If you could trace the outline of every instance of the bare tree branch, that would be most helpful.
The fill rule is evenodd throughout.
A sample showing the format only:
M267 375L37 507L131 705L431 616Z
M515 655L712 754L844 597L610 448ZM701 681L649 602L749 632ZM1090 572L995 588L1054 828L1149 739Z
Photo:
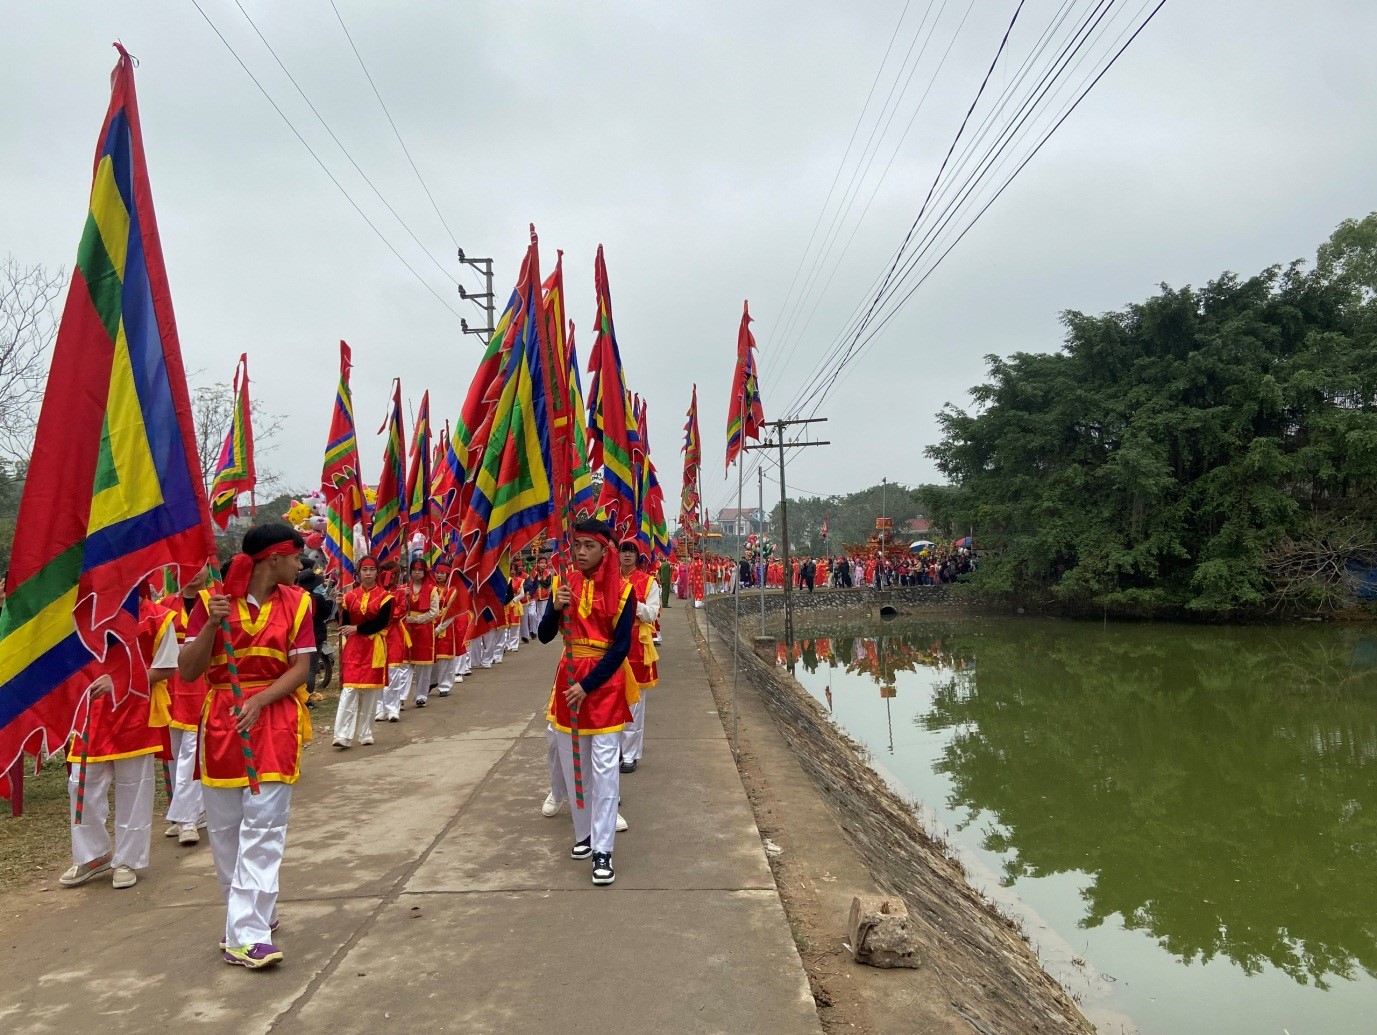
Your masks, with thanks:
M191 391L192 412L198 458L205 491L209 494L222 446L231 426L234 402L232 385L226 382L197 384ZM250 411L254 441L258 488L266 498L276 495L281 491L283 480L279 473L266 467L260 462L263 454L274 449L272 441L284 425L285 415L268 413L257 400L251 400Z
M20 464L26 462L31 451L39 407L48 370L48 356L55 337L58 322L57 301L67 278L61 269L51 273L43 265L23 266L10 254L0 264L0 454Z

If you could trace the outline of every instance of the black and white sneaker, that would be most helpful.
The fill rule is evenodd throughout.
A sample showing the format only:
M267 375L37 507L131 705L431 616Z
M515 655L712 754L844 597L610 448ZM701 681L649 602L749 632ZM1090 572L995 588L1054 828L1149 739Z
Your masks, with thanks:
M588 859L593 855L589 838L578 842L571 848L570 855L571 859L580 861Z
M612 884L615 879L615 874L612 866L610 853L593 853L592 883L599 886Z

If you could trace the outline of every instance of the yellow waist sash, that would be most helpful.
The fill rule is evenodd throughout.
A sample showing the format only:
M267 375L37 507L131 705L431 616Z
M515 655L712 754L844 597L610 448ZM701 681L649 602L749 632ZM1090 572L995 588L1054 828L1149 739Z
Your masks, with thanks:
M635 677L628 661L624 661L619 669L624 679L626 701L630 705L635 705L640 699L640 686ZM572 658L577 659L600 658L606 655L606 646L598 646L585 642L573 642L569 648L569 653Z

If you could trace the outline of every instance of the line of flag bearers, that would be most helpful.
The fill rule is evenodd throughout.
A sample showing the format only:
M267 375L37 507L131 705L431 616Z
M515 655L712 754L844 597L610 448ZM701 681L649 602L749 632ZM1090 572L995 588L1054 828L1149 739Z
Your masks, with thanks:
M310 595L295 585L304 543L301 534L283 522L251 527L219 586L208 586L209 568L157 602L144 592L138 600L137 641L149 688L147 696L116 687L110 675L93 667L90 700L69 750L73 864L59 879L73 888L111 871L114 888L132 887L150 862L156 756L162 759L169 792L166 835L195 846L206 829L227 915L220 945L225 962L259 970L285 958L275 941L279 879L292 793L312 726L306 704L310 655L317 650ZM356 564L357 581L339 600L341 687L332 743L338 749L375 744L375 722L398 722L407 697L424 708L432 690L443 698L475 668L490 668L531 639L563 641L547 709L550 787L542 812L549 817L569 806L575 831L571 858L593 860L592 883L612 884L614 837L628 826L619 812L621 774L635 772L643 756L646 692L657 683L661 587L644 567L636 540L618 543L609 524L586 518L574 524L569 573L561 580L545 559L513 570L510 602L499 623L477 615L465 583L446 566L412 562L404 583L389 589L377 560L365 556ZM110 787L115 790L115 837L106 828Z

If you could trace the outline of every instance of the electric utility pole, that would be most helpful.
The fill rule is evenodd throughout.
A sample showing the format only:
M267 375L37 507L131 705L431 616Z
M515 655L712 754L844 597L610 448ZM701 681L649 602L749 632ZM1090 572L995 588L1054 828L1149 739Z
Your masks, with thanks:
M784 438L784 429L792 426L826 422L827 418L807 418L809 419L780 420L764 423L774 428L775 441L744 446L744 450L777 449L780 475L781 523L781 546L783 573L786 654L791 670L793 666L793 649L792 583L787 516L787 503L785 469L785 449L830 445L830 441L817 441L797 440L786 442Z
M482 274L485 280L485 292L477 294L469 293L461 283L458 288L459 297L471 301L485 313L486 325L479 327L470 327L465 320L461 318L461 329L464 334L481 334L485 343L490 340L495 330L495 296L493 282L493 260L489 258L471 258L466 256L463 248L458 248L458 258L460 263L473 268Z

